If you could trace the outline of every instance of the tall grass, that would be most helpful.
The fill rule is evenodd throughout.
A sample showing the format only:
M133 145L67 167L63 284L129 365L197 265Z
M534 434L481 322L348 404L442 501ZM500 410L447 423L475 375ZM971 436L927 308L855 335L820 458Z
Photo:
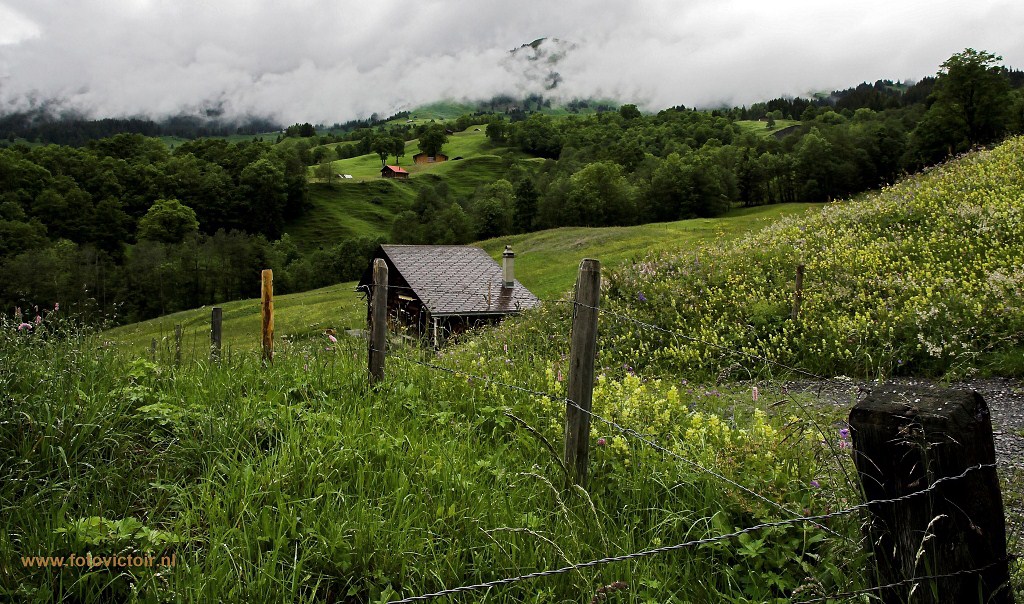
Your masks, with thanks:
M562 411L557 403L464 374L556 392L568 310L554 304L499 331L489 331L438 358L397 346L388 361L387 380L376 390L365 383L365 344L355 339L333 343L319 337L295 342L266 367L252 354L234 354L230 363L139 359L94 335L61 325L58 313L31 330L0 325L0 376L4 398L0 413L1 594L20 601L118 601L373 602L522 574L727 532L787 514L705 473L603 427L594 427L592 479L587 489L565 487L559 462L543 441L559 449ZM834 474L836 461L817 442L823 435L781 410L781 392L764 384L756 414L748 390L722 388L714 392L604 373L594 409L800 513L835 509L856 495L839 479L832 490L813 486ZM859 564L858 547L806 523L709 546L519 583L476 596L490 602L588 602L601 586L623 580L635 599L782 601L796 589L847 587ZM177 565L127 568L41 568L23 566L21 556L172 554ZM831 530L856 539L856 518L836 521ZM466 373L442 372L417 363L424 360Z

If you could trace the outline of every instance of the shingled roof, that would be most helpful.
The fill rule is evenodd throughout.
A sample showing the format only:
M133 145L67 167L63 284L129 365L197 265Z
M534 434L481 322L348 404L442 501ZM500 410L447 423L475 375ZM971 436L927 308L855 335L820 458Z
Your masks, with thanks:
M505 314L539 306L539 299L516 280L513 288L504 288L502 268L483 249L466 246L416 245L382 245L376 257L384 257L391 271L396 271L433 316ZM389 274L389 280L393 286L397 279ZM369 280L367 274L361 284L366 285Z

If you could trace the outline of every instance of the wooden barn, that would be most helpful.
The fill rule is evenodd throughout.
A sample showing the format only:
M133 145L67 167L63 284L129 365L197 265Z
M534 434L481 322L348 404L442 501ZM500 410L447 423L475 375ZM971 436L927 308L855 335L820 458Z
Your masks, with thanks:
M483 249L467 246L414 245L381 245L373 257L385 259L388 266L388 309L389 325L395 329L403 329L438 348L447 338L474 327L498 323L504 316L538 306L540 300L514 278L514 253L507 246L500 266ZM367 318L369 322L372 297L372 261L359 284L361 290L369 292Z
M423 152L413 155L414 164L420 164L437 163L446 161L449 159L447 155L439 153L432 156Z
M386 165L381 170L381 178L408 178L410 173L398 166Z

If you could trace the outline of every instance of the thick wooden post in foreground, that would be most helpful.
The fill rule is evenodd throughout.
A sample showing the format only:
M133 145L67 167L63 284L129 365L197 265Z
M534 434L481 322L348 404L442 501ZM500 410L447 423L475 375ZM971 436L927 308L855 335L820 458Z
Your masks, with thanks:
M261 292L261 327L262 359L266 362L271 362L273 359L273 344L274 328L273 305L273 275L272 270L268 269L262 271L261 277L262 281Z
M221 307L213 307L211 313L210 350L210 360L214 362L219 361L221 357L222 337L222 322L223 312Z
M878 593L884 602L984 602L1011 603L1003 505L997 476L990 416L986 403L977 392L936 388L889 385L880 385L850 413L856 467L867 501L891 499L926 490L930 491L898 502L869 504L870 520L865 529L877 568L877 587L901 583ZM947 577L920 581L914 589L913 577L948 575Z
M376 384L383 380L387 339L388 268L385 259L378 258L374 260L373 269L373 282L371 294L370 335L368 347L368 362L369 376L371 384Z
M597 338L598 308L600 293L600 262L592 259L584 259L580 266L577 284L571 339L567 398L571 401L566 403L565 465L576 484L586 485L589 458L590 422Z
M803 281L804 277L805 265L801 263L797 266L796 271L795 285L792 308L791 317L794 322L798 319L802 300Z

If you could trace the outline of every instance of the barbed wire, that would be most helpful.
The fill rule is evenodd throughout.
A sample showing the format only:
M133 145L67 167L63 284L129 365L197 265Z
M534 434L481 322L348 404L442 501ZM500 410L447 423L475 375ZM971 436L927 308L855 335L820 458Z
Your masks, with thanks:
M816 395L819 401L828 378L806 370L788 365L765 357L711 342L685 334L677 330L669 329L640 320L621 313L597 306L586 305L575 300L556 300L546 299L545 302L562 303L572 303L575 314L575 308L580 307L589 308L595 310L600 314L607 315L642 327L716 348L723 351L739 355L768 364L777 366L792 372L804 375L819 381ZM807 419L823 436L825 432L805 404L800 401L795 401L808 415ZM841 463L839 467L848 485L854 485L854 480ZM832 454L837 460L841 454L830 440L825 439L825 443L829 448Z
M867 501L842 510L819 515L801 517L762 523L726 534L683 542L678 544L650 549L623 555L606 557L566 566L560 568L534 572L477 584L458 587L392 601L387 604L408 604L444 596L488 589L532 579L553 576L577 571L586 568L647 557L697 546L725 541L747 534L766 529L789 526L803 522L815 524L834 518L848 515L873 505L878 505L898 503L930 492L943 483L964 478L969 472L987 468L995 468L995 464L978 464L969 467L957 475L938 479L925 489L893 498Z
M469 373L461 370L445 367L424 361L403 357L397 358L436 370L478 381L503 387L513 390L567 404L593 418L627 435L640 441L654 449L730 485L788 515L797 517L797 513L783 505L729 478L654 441L647 438L633 429L625 427L591 410L585 409L577 403L566 397L503 382L492 378ZM839 534L827 527L818 525L820 528L837 537L849 540L849 538Z
M635 324L642 327L708 346L725 352L742 356L795 373L821 381L828 381L827 377L759 355L712 342L674 330L666 328L605 308L587 305L574 300L567 300L543 299L541 301L562 304L573 304L574 306L587 308L595 310L602 314L613 316L621 320Z
M820 596L809 599L793 600L799 604L809 604L844 598L850 598L874 592L887 590L906 585L922 582L955 577L967 574L977 574L985 571L999 564L1006 563L1017 558L1014 556L1007 556L993 561L981 567L973 569L956 571L940 575L917 576L880 586L875 586L852 591L831 594L827 596Z
M895 503L930 492L946 481L962 479L968 472L985 468L995 468L995 464L979 464L967 468L957 476L940 478L922 490L889 499L867 501L839 511L815 516L801 516L786 507L695 461L691 460L629 428L582 407L568 398L425 361L397 355L391 355L400 360L457 376L564 403L660 452L733 486L787 514L790 518L761 524L714 537L710 537L618 556L611 556L550 570L540 571L478 584L458 587L395 601L390 604L401 604L427 600L443 596L483 590L531 579L557 575L606 564L650 556L695 546L728 540L755 531L801 523L809 523L835 536L852 541L821 523L840 516L846 516L870 506ZM828 378L763 356L717 344L631 317L622 313L580 303L574 300L542 300L542 302L572 303L574 315L578 307L589 308L642 327L709 346L732 354L736 354L818 380L823 385ZM916 577L892 584L802 601L807 603L861 595L919 581L938 579L973 572L981 572L996 563L978 569L925 577ZM822 388L818 387L819 399ZM413 289L397 286L402 289Z

